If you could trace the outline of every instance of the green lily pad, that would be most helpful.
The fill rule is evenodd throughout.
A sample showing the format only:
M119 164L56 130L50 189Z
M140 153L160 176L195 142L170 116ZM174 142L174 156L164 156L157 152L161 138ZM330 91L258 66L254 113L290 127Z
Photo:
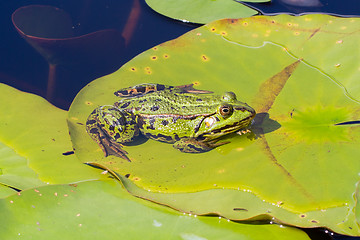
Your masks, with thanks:
M31 239L81 239L183 239L223 239L226 235L226 239L233 239L254 240L267 238L272 239L291 239L302 240L309 239L305 233L298 229L276 225L259 225L241 224L214 217L200 217L192 215L185 215L164 207L131 196L123 188L120 183L113 181L90 181L77 184L45 186L24 191L19 195L14 195L0 200L0 210L2 214L0 229L0 239L14 239L18 238Z
M312 36L313 31L305 32L302 43L297 39L300 25L302 29L318 29L332 22L353 23L359 20L350 18L344 19L329 16L313 15L298 17L284 15L276 17L256 17L239 20L221 20L194 30L176 39L155 47L139 55L116 72L92 82L79 93L72 105L69 114L69 126L77 156L83 161L108 168L123 176L127 177L136 184L130 191L137 195L181 210L198 214L214 213L236 220L275 218L284 223L305 227L326 227L343 234L360 235L360 230L353 211L357 201L354 197L355 185L359 180L360 164L358 163L360 134L360 125L356 121L360 119L360 107L356 89L351 87L359 74L358 67L355 63L348 67L346 73L335 71L328 65L323 64L325 55L339 60L349 48L336 49L335 36L345 36L349 46L357 46L357 33L321 31ZM109 105L119 99L112 94L119 89L144 82L174 85L195 84L196 88L213 91L220 94L225 91L234 91L240 100L249 103L259 113L252 127L256 140L249 134L241 136L234 134L225 139L231 142L207 153L192 154L177 152L171 145L150 140L134 146L125 147L132 162L127 162L114 156L104 157L101 150L85 131L85 123L88 115L99 105ZM147 194L136 192L135 186L146 190ZM245 213L238 214L235 209L246 209ZM270 39L272 31L277 38ZM208 206L203 205L212 196ZM255 21L257 25L247 26ZM313 49L318 55L311 54ZM321 36L321 45L317 38Z
M172 18L186 22L198 23L202 24L210 22L216 20L226 18L235 18L248 17L254 15L258 13L257 11L242 4L236 1L232 0L214 0L210 1L206 0L169 0L165 1L157 0L146 0L146 2L151 8L159 13L171 18ZM271 0L247 0L246 2L268 2Z
M334 83L339 85L349 97L359 101L360 97L360 89L359 80L360 71L356 64L360 60L360 56L356 48L360 34L358 31L360 18L344 18L331 16L323 14L313 14L296 17L283 14L269 17L263 16L250 17L252 18L222 20L213 22L207 25L208 29L216 34L223 35L225 39L232 41L239 42L250 47L257 47L261 46L266 42L276 43L285 46L291 54L301 59L303 59L312 66L317 68L331 77L334 81Z
M28 162L26 158L20 155L16 154L16 152L4 144L0 142L0 150L1 154L0 163L1 168L0 179L1 184L5 184L14 188L19 189L25 189L30 188L35 186L39 186L44 184L39 178L38 180L37 174L30 168L29 168L27 164Z
M98 171L89 168L77 160L73 152L69 135L68 133L66 120L67 112L63 110L56 108L40 97L19 91L4 84L0 84L0 113L0 184L20 190L48 184L77 182L82 180L97 179L102 178ZM14 192L9 190L8 193Z
M0 185L0 198L3 198L13 194L17 192L17 191L5 185Z

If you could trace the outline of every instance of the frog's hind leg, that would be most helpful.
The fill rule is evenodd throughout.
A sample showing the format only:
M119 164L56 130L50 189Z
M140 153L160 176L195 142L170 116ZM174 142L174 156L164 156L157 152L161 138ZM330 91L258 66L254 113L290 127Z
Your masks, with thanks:
M137 96L143 95L157 91L161 91L169 88L170 86L163 85L161 84L144 83L142 84L136 85L131 87L120 89L113 94L119 97L129 98Z
M122 143L131 142L135 137L139 135L139 131L133 119L131 114L120 110L113 106L101 106L96 109L90 114L86 123L86 127L89 134L98 144L103 151L105 156L114 155L130 161L126 154L128 153L122 149Z

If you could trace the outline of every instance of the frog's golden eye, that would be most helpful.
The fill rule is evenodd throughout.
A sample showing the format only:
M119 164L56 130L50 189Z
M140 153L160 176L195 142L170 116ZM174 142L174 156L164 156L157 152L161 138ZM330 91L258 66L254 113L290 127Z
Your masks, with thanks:
M227 117L229 116L233 113L233 109L231 105L222 105L220 108L220 113L223 117Z

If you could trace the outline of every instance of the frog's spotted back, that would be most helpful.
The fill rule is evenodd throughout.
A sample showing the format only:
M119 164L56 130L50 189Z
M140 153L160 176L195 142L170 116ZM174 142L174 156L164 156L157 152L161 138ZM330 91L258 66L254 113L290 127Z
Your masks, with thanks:
M140 96L158 91L165 91L163 90L175 91L181 93L193 93L198 94L209 93L213 93L210 91L202 90L198 90L193 88L193 84L184 85L180 86L169 86L161 84L140 84L135 86L121 89L115 92L114 94L119 97L129 98L133 97Z

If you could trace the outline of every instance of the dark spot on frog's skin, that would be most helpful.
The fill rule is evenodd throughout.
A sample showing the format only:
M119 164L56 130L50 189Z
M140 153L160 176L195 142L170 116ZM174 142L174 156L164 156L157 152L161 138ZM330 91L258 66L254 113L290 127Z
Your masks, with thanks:
M151 126L147 126L146 128L151 130L155 130L155 129L154 125L149 125Z
M211 132L216 133L218 133L222 131L220 129L216 129Z
M115 126L113 125L112 124L109 128L110 131L114 131L115 130Z
M127 102L121 106L121 108L125 108L129 106L130 104L130 102Z
M179 141L180 139L180 137L176 134L175 133L174 137L176 141Z
M128 178L130 177L130 174L126 174L125 177Z
M85 125L83 123L77 122L78 125Z
M153 106L149 109L152 111L156 111L159 110L160 107L158 106Z
M98 129L96 128L92 128L92 130L91 128L89 132L93 134L98 134Z
M158 91L164 90L165 89L165 85L159 84L157 84L156 87Z
M171 143L174 142L172 137L171 136L167 136L162 134L159 134L155 135L149 134L149 138L153 138L152 139L160 141L165 142ZM147 133L146 136L148 136Z
M246 111L246 108L242 107L234 107L235 110L239 110L243 112Z
M129 95L129 92L126 90L121 90L123 91L118 91L114 93L116 96L124 96Z
M66 156L74 154L74 151L69 151L62 153L62 155Z
M141 109L141 107L135 107L136 112L137 111L140 111Z
M136 91L139 92L144 93L146 91L146 87L142 86L138 86L137 88L136 86Z
M116 133L115 137L114 135L115 140L119 139L120 138L120 134L118 133Z
M206 139L207 138L202 135L200 135L196 138L198 141L202 141Z
M159 102L163 100L160 99L155 99L155 102Z
M132 125L136 124L136 121L132 119L128 121L127 122L128 125Z
M182 106L182 109L185 109L186 107L187 106Z
M190 144L189 143L188 147L196 151L197 152L204 152L204 150L195 146L196 145Z
M196 99L196 101L200 102L204 100L201 99Z
M147 101L147 99L142 99L144 100L140 100L139 103L142 103Z
M155 122L155 118L150 118L149 120L149 124L148 125L150 126L147 126L147 129L155 130L154 124Z
M96 123L96 120L92 119L90 120L89 120L85 123L88 125Z
M219 122L220 121L218 117L216 115L215 117L216 121Z
M162 123L163 127L164 126L168 125L169 122L167 120L163 120Z

